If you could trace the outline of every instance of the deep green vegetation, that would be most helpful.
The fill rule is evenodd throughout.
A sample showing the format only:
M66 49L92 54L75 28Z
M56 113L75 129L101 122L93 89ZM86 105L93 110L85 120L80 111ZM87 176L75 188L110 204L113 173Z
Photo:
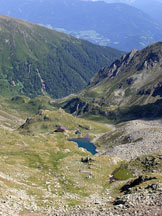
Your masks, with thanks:
M24 94L31 97L38 95L49 95L55 98L61 97L80 90L86 85L94 74L102 67L111 63L115 59L119 57L122 53L116 50L109 48L97 46L85 41L82 41L67 35L46 28L41 26L29 23L0 15L0 38L1 42L0 47L0 95L5 96L13 96L17 94Z

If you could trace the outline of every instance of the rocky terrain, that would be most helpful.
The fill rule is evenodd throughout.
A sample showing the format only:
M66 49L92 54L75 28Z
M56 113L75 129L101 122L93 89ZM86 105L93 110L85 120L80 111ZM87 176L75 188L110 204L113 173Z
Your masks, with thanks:
M160 216L162 213L162 184L151 184L153 185L149 185L143 190L139 187L136 188L136 191L122 196L118 199L117 199L116 203L117 203L114 211L113 211L108 215L119 215L123 216L127 215L142 216L148 215L146 216L153 215Z
M41 216L46 215L44 216L58 215L65 216L76 215L85 216L89 215L100 216L106 215L111 216L133 216L131 215L138 216L148 216L152 215L161 216L162 212L162 183L151 183L144 187L146 188L137 187L132 191L126 194L122 195L114 200L112 197L108 195L99 199L100 198L96 195L94 193L93 197L89 197L87 201L87 205L83 207L78 205L69 210L67 205L62 205L58 208L46 205L45 207L41 206L41 207L36 204L34 199L32 196L28 196L25 192L26 191L8 190L5 192L6 198L1 199L0 206L1 208L0 215L6 216L11 215L20 216L18 215L29 216ZM114 207L110 206L105 207L105 204L109 205L110 200L113 203ZM22 207L24 205L25 211L21 213L17 213L22 211ZM51 194L47 194L48 197Z
M101 147L102 152L109 155L116 155L121 158L128 160L143 155L158 152L162 152L162 121L161 119L159 120L135 120L124 123L118 124L116 129L112 131L105 134L98 139L96 144Z

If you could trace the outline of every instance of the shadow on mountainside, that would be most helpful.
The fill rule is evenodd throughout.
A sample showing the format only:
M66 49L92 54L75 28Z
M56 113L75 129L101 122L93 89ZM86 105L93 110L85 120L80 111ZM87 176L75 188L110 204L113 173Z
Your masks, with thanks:
M140 119L151 120L157 119L162 117L162 99L157 100L156 102L143 105L124 106L113 109L109 109L109 108L103 105L96 104L91 101L87 101L83 99L77 97L72 99L65 104L61 107L71 114L85 118L87 118L105 122L106 121L111 122L115 124L132 120Z
M123 122L131 120L139 119L152 120L157 119L162 117L162 99L158 99L155 103L152 103L144 105L137 105L125 108L119 108L116 112L115 110L116 115L115 116L115 120L118 122L116 123Z

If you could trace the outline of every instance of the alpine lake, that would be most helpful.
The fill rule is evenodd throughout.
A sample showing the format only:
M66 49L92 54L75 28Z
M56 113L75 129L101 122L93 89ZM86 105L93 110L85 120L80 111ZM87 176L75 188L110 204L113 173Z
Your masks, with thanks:
M89 138L71 138L73 139L69 139L69 141L73 141L73 142L77 143L77 144L79 148L83 148L90 152L91 154L95 155L97 153L96 148L96 146L92 143L91 142Z

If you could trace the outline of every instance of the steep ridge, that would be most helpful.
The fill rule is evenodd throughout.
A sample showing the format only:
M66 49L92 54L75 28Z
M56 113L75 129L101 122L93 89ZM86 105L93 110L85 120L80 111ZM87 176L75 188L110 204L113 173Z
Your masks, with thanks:
M82 41L71 36L51 30L41 26L5 16L0 16L0 38L1 42L0 47L0 88L1 90L0 95L7 96L15 95L19 93L29 96L44 95L49 95L56 98L61 97L80 90L88 83L90 79L97 71L101 67L112 62L115 59L121 55L121 52L110 48L97 46L85 41Z
M139 105L157 101L162 95L161 90L162 90L161 86L162 78L161 74L162 70L162 42L159 42L139 51L135 50L124 56L119 60L115 61L110 67L107 67L100 71L92 80L87 92L90 92L94 90L102 89L104 93L104 97L103 102L107 105L121 105L119 106L126 105L137 104Z

